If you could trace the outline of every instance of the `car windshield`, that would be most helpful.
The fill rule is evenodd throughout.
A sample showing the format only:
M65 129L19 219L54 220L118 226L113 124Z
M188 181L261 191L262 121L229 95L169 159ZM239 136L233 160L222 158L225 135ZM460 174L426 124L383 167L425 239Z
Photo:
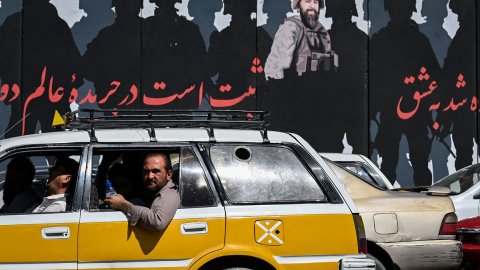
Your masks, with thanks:
M442 186L447 187L451 189L451 194L460 194L464 192L479 182L480 164L476 164L464 168L440 180L432 186Z

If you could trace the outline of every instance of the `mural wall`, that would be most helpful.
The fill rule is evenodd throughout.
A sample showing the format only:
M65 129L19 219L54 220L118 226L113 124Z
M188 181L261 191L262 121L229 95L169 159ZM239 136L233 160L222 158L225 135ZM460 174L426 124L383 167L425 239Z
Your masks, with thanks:
M459 168L478 162L478 115L479 107L477 83L477 2L473 0L159 0L0 0L0 139L53 130L52 121L55 110L63 113L80 108L131 109L229 109L270 110L271 129L299 133L318 151L329 152L360 153L370 157L396 186L429 185Z

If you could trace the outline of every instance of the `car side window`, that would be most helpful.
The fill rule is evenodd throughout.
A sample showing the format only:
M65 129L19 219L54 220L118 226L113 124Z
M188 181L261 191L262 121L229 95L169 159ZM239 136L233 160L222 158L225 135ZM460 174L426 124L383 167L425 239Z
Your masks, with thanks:
M204 171L191 148L183 148L182 153L182 157L180 177L180 185L181 205L185 207L215 206L215 202L212 191L207 183Z
M228 198L233 203L260 203L287 202L325 202L326 198L316 180L302 162L292 150L286 147L247 145L213 145L210 149L211 160L219 177Z
M122 194L127 200L136 205L145 206L149 207L155 196L145 188L143 183L142 176L143 161L149 153L164 153L169 155L171 162L173 174L172 181L179 187L179 191L181 198L181 207L191 207L214 206L215 200L212 191L207 183L205 173L191 147L178 147L176 148L165 148L145 149L141 150L120 148L116 149L94 149L91 177L90 200L89 205L90 211L105 211L109 210L104 203L106 182L109 181L119 194Z
M80 151L68 150L69 151L57 150L49 151L35 151L31 153L24 152L6 157L0 161L0 214L47 213L54 213L70 211L72 206L79 172ZM55 184L62 181L61 177L66 174L73 175L67 186ZM60 161L69 160L69 172L67 173L65 167L60 167Z

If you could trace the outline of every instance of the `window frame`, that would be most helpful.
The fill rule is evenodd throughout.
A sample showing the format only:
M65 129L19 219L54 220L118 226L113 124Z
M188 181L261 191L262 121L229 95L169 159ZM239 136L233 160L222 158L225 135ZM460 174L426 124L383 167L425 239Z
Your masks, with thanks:
M223 205L263 205L286 204L324 204L328 203L333 204L343 204L343 201L331 182L326 173L319 163L299 145L292 143L282 143L276 144L229 142L222 143L214 142L212 143L200 143L198 144L214 180L215 186L219 192ZM210 148L216 145L242 146L253 147L263 146L272 147L279 147L288 149L295 155L315 181L325 196L325 200L317 202L305 201L287 201L257 202L232 202L228 197L218 174L211 159Z
M2 162L9 158L13 155L18 155L25 154L29 155L34 152L44 154L41 152L49 152L53 151L57 149L61 150L65 150L78 151L79 161L79 169L76 181L77 181L74 195L72 199L70 210L64 213L72 212L76 212L80 211L83 198L83 192L86 174L86 170L85 170L87 161L86 157L88 149L86 144L73 143L75 144L44 144L26 145L16 146L8 149L0 153L0 162Z
M203 207L216 207L220 204L220 200L211 176L205 165L205 164L195 144L189 143L155 143L126 143L128 144L121 143L113 144L91 143L88 148L88 154L86 169L86 176L81 208L86 211L90 212L90 201L92 178L91 172L93 167L93 152L98 150L105 151L111 150L120 152L125 151L151 151L155 149L168 148L179 148L179 168L181 168L182 157L183 153L182 148L191 148L194 154L197 158L204 173L207 184L212 192L215 204L210 206L188 207L184 207L180 205L179 209L187 209ZM179 192L180 194L182 184L179 178Z

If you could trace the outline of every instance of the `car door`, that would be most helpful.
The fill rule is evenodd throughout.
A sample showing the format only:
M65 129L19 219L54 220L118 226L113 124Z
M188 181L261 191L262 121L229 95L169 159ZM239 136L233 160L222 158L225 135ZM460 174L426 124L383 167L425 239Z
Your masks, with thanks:
M80 166L76 191L71 191L74 195L69 203L65 212L51 213L30 213L37 206L34 203L26 212L18 213L0 213L0 233L1 237L0 252L0 269L77 269L77 235L80 216L79 212L84 174L81 168L86 164L82 156L82 147L47 147L43 146L39 147L17 149L13 152L5 154L0 160L1 165L10 163L14 158L28 158L36 168L36 174L30 189L39 197L43 196L48 175L44 170L51 166L50 162L54 161L55 157L59 155L66 155L78 161ZM13 201L9 206L15 205Z
M211 171L214 171L216 182L226 203L226 236L224 252L232 251L238 254L260 258L282 269L338 269L338 261L346 254L359 254L355 227L351 211L335 190L320 166L314 162L311 156L305 154L300 148L294 149L284 145L266 144L238 144L216 143L203 146L211 159ZM304 153L306 159L302 160L297 153Z
M193 145L140 145L127 148L120 146L93 146L90 152L89 169L94 175L87 177L85 188L83 209L80 222L78 254L79 258L79 269L136 269L140 268L157 269L185 269L192 265L200 258L209 253L222 248L224 244L225 226L225 213L213 187L210 177L205 171L203 161L199 157L198 151ZM181 201L181 205L170 224L163 230L159 232L150 231L137 226L129 226L129 218L124 212L107 209L103 209L101 200L102 192L98 181L102 181L102 175L109 175L101 171L112 166L116 162L132 165L131 170L135 172L137 167L141 170L145 154L154 152L168 153L171 159L174 172L174 181L178 184ZM95 198L94 190L96 186L98 191L98 198Z

